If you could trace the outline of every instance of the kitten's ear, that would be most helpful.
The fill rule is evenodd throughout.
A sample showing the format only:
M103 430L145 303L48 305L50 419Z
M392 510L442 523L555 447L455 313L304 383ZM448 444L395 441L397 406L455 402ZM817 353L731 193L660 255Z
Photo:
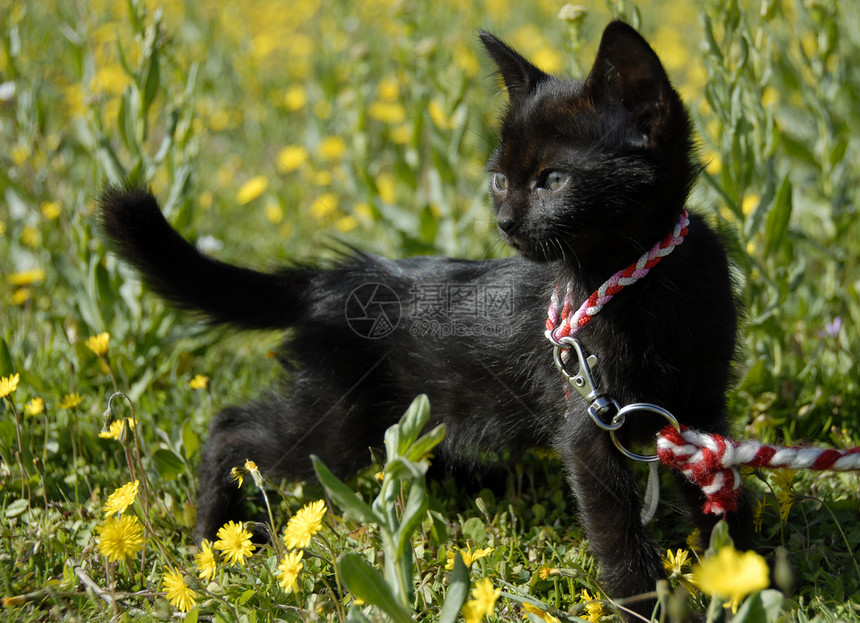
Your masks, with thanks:
M478 35L490 56L497 66L500 74L507 88L510 101L512 106L516 106L533 91L537 84L550 78L547 74L535 66L508 45L490 33L482 30Z
M640 132L645 143L653 148L658 133L667 124L672 101L676 97L667 75L658 57L646 41L635 29L619 20L609 24L604 31L594 65L586 81L584 89L596 104L621 104L629 114L628 121Z

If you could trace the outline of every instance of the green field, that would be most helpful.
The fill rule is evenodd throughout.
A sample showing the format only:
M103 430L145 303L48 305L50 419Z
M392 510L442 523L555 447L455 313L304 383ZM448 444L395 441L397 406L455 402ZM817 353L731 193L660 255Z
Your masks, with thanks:
M594 2L583 16L560 18L561 2L498 0L295 0L280 2L26 0L0 3L0 540L0 617L12 621L171 619L180 610L191 620L243 621L382 620L612 620L616 611L603 593L556 460L535 454L510 472L506 493L462 494L452 481L424 483L428 441L415 440L416 408L399 432L400 446L390 448L383 479L370 470L342 488L330 482L323 524L302 551L301 568L292 580L282 539L243 558L241 540L214 553L212 574L202 578L192 533L199 453L216 409L253 397L277 379L276 334L238 334L207 328L165 306L113 257L97 235L93 213L102 187L129 180L152 187L172 224L225 260L265 269L293 259L332 258L344 244L391 257L433 254L478 259L507 255L496 233L483 165L496 144L494 128L506 100L477 41L477 28L493 30L548 71L581 76L589 68L601 30L614 13L634 23L652 43L695 118L705 170L690 205L721 231L732 253L746 318L731 407L736 435L781 444L808 442L837 448L860 446L860 215L860 4L830 0ZM757 529L774 588L747 598L734 621L860 621L860 488L857 475L748 471L744 483L757 493ZM690 534L667 487L652 530L671 551L669 583L655 588L680 621L685 607L713 619L732 616L726 598L688 578L700 552L688 551L689 564L675 559ZM266 483L273 530L282 535L290 516L325 494L318 483ZM134 503L108 519L105 506L112 492L134 479L141 481ZM482 554L468 567L444 567L460 551ZM344 492L356 489L377 515ZM133 408L136 427L121 431ZM250 494L255 474L244 474Z

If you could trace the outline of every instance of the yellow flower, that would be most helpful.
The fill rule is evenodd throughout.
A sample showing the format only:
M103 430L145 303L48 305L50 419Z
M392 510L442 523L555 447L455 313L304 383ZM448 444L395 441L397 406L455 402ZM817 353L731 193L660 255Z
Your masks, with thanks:
M304 553L300 550L291 553L287 553L278 566L277 578L279 584L285 591L289 592L296 589L298 573L303 569L302 557Z
M112 422L107 431L99 431L99 437L105 439L119 439L124 423L127 423L129 427L133 430L135 426L135 421L130 418L125 418L127 419L116 420Z
M31 248L38 248L41 244L41 236L39 230L34 227L26 226L21 230L20 239L21 243Z
M54 201L44 201L41 205L41 211L43 215L46 219L51 220L55 219L59 216L61 212L61 208L58 202Z
M376 177L375 182L380 198L384 203L393 204L396 199L396 194L395 181L392 175L385 173L381 173Z
M541 609L532 605L527 603L522 604L523 609L527 612L535 615L542 619L548 623L560 623L559 619L548 612Z
M135 515L121 515L123 516L107 518L103 525L96 528L100 535L98 546L99 551L111 561L122 561L132 556L142 549L144 545L143 534L143 528Z
M461 611L465 619L465 623L478 623L484 618L484 613L478 601L470 600L465 603Z
M345 142L341 137L335 136L328 136L321 141L319 147L319 152L321 156L327 160L332 161L340 160L346 152L347 147Z
M283 104L287 110L292 112L302 109L307 103L307 95L305 89L300 86L293 86L287 90L284 97Z
M7 397L16 391L19 381L20 375L17 373L9 376L0 378L0 398Z
M189 387L196 390L201 389L206 389L209 381L209 377L204 375L196 374L189 382Z
M59 404L60 408L65 409L71 409L81 404L83 398L80 394L76 393L72 393L64 396Z
M13 305L22 305L32 298L32 290L28 288L20 288L15 291L11 297L11 301Z
M251 541L251 533L244 529L243 525L230 520L220 528L217 533L218 540L213 545L214 549L222 551L227 563L233 566L237 563L243 566L245 557L250 556L253 552L255 548Z
M475 561L488 555L493 552L492 548L477 549L473 553L471 550L471 546L467 546L466 550L459 548L454 548L459 551L466 568L470 567ZM445 568L447 570L453 570L456 553L452 551L446 552L447 560Z
M354 216L350 215L345 215L337 220L335 223L335 227L342 233L348 233L353 230L358 226L358 221Z
M181 572L176 569L171 569L164 575L161 588L165 593L167 598L172 605L183 612L187 612L193 608L196 604L196 593L188 587Z
M317 219L322 220L331 215L336 211L339 201L337 195L333 193L324 193L315 199L310 208L311 214Z
M428 113L435 126L441 130L448 130L453 129L454 125L449 118L438 99L434 99L428 103Z
M378 100L371 103L368 107L368 115L372 118L390 124L394 125L402 123L406 117L405 109L398 103Z
M264 176L258 175L248 181L240 187L235 198L239 204L244 205L259 197L268 188L268 179Z
M690 566L689 553L687 550L678 548L674 554L671 550L667 550L666 554L663 558L663 562L664 568L669 576L669 579L673 579L692 580L691 574L684 572L684 567Z
M85 342L85 346L88 348L98 356L101 357L107 354L110 335L108 332L103 332L97 335L89 337Z
M603 613L602 606L599 593L596 593L594 597L591 596L586 589L581 589L580 601L585 605L585 620L594 623L598 622Z
M7 278L8 283L13 286L28 286L43 281L45 277L45 271L42 269L33 269L10 274Z
M745 596L756 591L763 590L769 586L769 569L764 559L754 551L740 552L729 546L721 549L714 555L707 557L701 564L696 566L693 571L694 580L703 592L710 595L728 599L733 611L737 612L737 607Z
M399 84L395 76L386 76L381 79L377 86L377 93L379 98L384 101L392 102L397 100L399 96Z
M544 566L540 568L538 573L541 580L545 580L548 576L553 575L560 575L559 569Z
M109 497L103 508L107 518L114 514L120 515L135 501L138 489L139 481L135 480L134 482L130 482L115 490Z
M796 470L787 469L778 470L773 476L772 480L776 490L776 498L779 506L781 521L786 521L789 515L795 499L795 495L791 487L792 482L796 474Z
M214 577L217 570L217 565L215 556L212 550L212 544L205 538L201 543L200 551L195 556L195 566L198 572L198 578L209 581Z
M290 173L298 169L308 158L308 152L302 145L289 145L280 150L277 157L277 164L278 170L282 173Z
M319 500L306 505L301 509L289 520L283 536L283 540L288 549L301 548L307 547L310 543L312 538L321 528L323 516L325 515L326 509L324 500Z
M493 589L492 583L488 578L484 578L476 583L472 591L473 599L467 602L461 611L468 623L480 621L485 616L492 614L496 601L501 593L501 589Z
M741 207L743 215L748 217L753 211L753 210L759 206L760 202L760 196L754 194L744 196Z
M25 404L24 409L25 413L31 416L35 416L43 412L45 407L44 400L40 397L34 397L29 401Z
M273 224L278 224L283 220L284 214L283 210L279 204L275 201L271 201L266 204L264 209L267 220Z

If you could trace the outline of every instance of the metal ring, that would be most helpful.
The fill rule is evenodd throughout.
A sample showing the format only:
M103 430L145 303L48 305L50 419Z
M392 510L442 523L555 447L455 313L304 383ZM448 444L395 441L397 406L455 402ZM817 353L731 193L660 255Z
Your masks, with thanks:
M621 408L613 419L613 423L620 418L622 423L625 416L634 411L645 411L661 415L677 430L680 431L680 425L678 421L672 413L665 409L656 405L648 403L634 403ZM656 454L650 455L641 455L633 452L624 447L618 439L614 430L610 430L610 436L614 444L619 451L627 457L636 461L649 463L658 461L660 457Z

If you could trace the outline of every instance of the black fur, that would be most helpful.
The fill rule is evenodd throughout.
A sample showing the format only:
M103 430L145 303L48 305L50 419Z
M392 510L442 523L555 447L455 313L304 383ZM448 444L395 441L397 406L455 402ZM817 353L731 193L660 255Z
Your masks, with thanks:
M574 280L577 301L583 300L603 281L672 231L697 175L688 116L653 50L631 27L617 21L606 28L591 75L581 82L549 77L488 32L480 37L497 66L511 99L490 165L491 192L503 239L520 253L512 259L474 262L440 258L387 259L359 253L330 268L290 267L268 275L205 258L166 223L153 197L143 190L106 190L101 203L102 229L124 259L136 267L152 289L184 308L201 311L213 321L251 328L292 328L281 354L288 377L278 390L246 406L225 408L213 422L201 468L198 535L210 538L226 520L244 518L239 491L228 478L231 469L251 457L268 477L311 478L310 454L317 454L336 474L347 475L369 462L368 446L379 446L384 430L397 420L416 394L429 394L433 424L444 422L449 430L438 457L451 464L472 465L484 454L513 454L535 445L552 446L562 455L590 543L600 563L606 591L617 598L651 591L662 572L655 544L640 523L640 492L626 460L585 414L585 404L574 391L569 401L542 331L552 286ZM671 410L685 425L725 433L725 394L735 351L737 309L727 261L721 242L701 218L692 215L687 240L640 282L622 292L577 336L587 352L597 355L596 382L620 403L652 402ZM422 316L421 292L437 284L447 297L446 317ZM650 440L662 422L644 417L622 428L623 441ZM368 303L368 318L387 318L397 325L368 338L373 328L354 319ZM701 515L699 494L686 488L695 521L708 530L714 521ZM366 284L382 284L374 297Z

